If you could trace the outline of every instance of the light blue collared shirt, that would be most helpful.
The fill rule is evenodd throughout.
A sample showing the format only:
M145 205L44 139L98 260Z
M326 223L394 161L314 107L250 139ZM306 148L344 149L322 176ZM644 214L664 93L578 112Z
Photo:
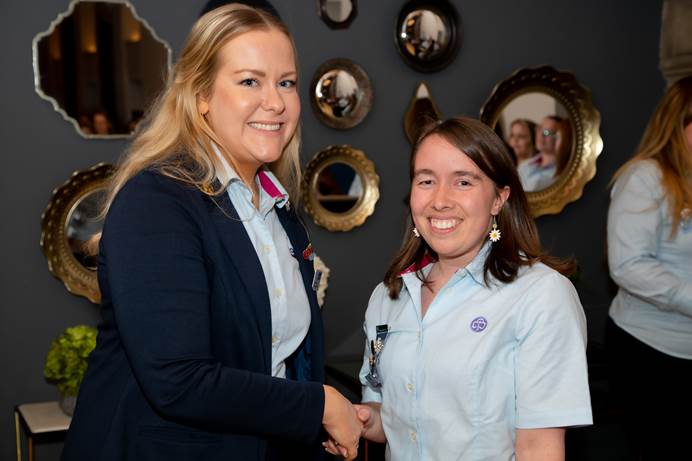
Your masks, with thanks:
M378 369L383 385L378 389L368 384L365 377L369 370L370 347L366 347L363 366L360 373L364 402L382 402L381 416L387 441L386 458L395 461L514 460L515 428L542 428L592 424L586 360L586 324L582 306L570 281L555 271L540 263L530 267L522 267L516 280L508 284L493 281L490 289L483 283L483 264L489 248L487 244L467 267L459 270L436 295L425 316L421 318L421 282L413 271L402 274L403 286L398 300L389 299L387 287L380 283L371 296L365 319L366 344L376 338L376 325L388 324L390 330L380 355ZM428 265L422 270L426 275L433 265Z
M618 178L611 192L611 201L608 216L608 255L611 277L620 288L611 305L609 315L617 325L641 341L662 352L679 358L692 359L692 221L688 218L682 220L676 233L671 237L672 224L666 194L661 183L661 173L656 162L652 160L645 160L634 164Z
M537 154L532 158L520 163L517 168L517 172L524 191L537 191L542 190L550 186L555 181L556 163L544 166L540 163L542 158L541 154Z
M224 185L230 181L227 191L232 203L238 214L252 243L261 264L266 282L270 301L272 328L272 376L286 377L285 359L297 350L308 332L311 318L309 303L297 261L291 254L294 250L274 208L286 206L288 202L288 194L275 176L269 170L261 170L255 178L260 193L258 209L252 202L252 192L225 160L216 146L213 146L224 169L216 173ZM263 175L273 186L274 197L262 186L259 175Z

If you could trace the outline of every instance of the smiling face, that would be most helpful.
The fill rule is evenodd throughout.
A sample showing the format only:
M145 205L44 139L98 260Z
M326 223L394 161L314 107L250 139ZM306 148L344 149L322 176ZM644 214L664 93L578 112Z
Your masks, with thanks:
M532 138L530 134L530 128L524 123L520 122L516 122L512 124L510 129L509 144L514 152L518 160L525 160L531 158L535 153L535 148L532 142Z
M509 188L498 189L492 180L464 153L437 135L430 135L420 146L415 155L414 166L414 175L411 187L410 204L413 221L421 236L437 254L440 261L445 261L460 267L465 267L478 253L490 229L493 216L498 214L502 206L509 196Z
M246 183L250 183L260 165L277 161L296 130L300 113L300 102L296 87L297 71L292 44L285 34L275 29L250 31L230 40L219 51L217 72L210 95L199 95L198 107L225 149L229 162Z

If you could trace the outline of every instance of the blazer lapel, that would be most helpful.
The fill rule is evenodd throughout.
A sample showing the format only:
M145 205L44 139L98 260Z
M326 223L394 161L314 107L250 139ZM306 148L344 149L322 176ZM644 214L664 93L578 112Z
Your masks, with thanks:
M213 197L203 194L208 205L212 220L217 227L223 246L236 269L250 299L255 307L255 312L257 317L259 333L262 343L265 370L271 374L271 313L270 304L265 277L261 265L251 241L227 193L225 192Z

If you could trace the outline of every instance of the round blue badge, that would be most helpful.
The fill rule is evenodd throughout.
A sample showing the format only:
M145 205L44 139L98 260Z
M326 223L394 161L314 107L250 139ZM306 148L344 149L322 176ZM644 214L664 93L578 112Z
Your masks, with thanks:
M470 325L471 330L475 332L480 332L484 330L487 326L487 321L483 316L473 319Z

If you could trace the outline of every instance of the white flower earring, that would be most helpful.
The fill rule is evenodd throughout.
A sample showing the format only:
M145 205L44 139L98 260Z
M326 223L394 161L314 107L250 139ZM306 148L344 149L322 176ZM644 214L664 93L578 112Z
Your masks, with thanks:
M420 234L416 227L413 227L412 231L415 237L416 238L420 238Z
M498 242L500 240L501 236L501 232L498 228L496 220L496 216L493 216L493 221L492 228L488 235L490 241L494 243Z

